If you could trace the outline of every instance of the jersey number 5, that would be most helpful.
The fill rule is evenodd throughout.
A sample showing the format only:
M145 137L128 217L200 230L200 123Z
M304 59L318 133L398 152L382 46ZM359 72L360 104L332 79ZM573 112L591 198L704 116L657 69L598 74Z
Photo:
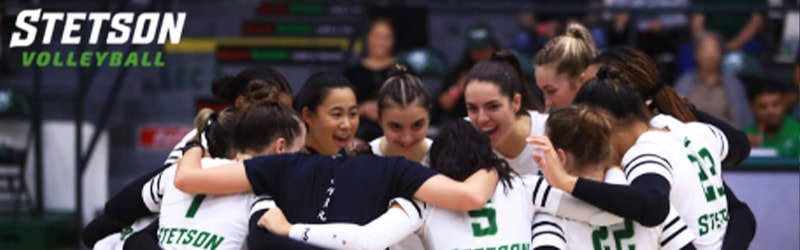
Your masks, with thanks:
M627 239L633 238L634 234L634 229L632 221L629 219L624 219L624 228L619 229L612 232L615 246L617 250L622 250L622 240ZM608 239L609 235L609 231L608 227L600 227L592 232L592 240L593 246L595 250L610 250L611 248L602 244L604 240ZM628 245L628 250L632 250L636 249L634 244Z
M199 207L207 195L201 194L195 196L185 215L186 218L194 218L199 208Z
M471 211L468 212L469 217L476 219L485 218L488 222L488 227L483 227L484 223L481 221L471 223L471 225L474 237L480 237L494 235L497 233L498 229L496 222L496 212L494 208L483 208L483 209Z

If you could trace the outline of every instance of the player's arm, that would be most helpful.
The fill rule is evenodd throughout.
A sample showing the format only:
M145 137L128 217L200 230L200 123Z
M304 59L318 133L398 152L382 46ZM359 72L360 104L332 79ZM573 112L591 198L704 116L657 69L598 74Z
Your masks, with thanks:
M462 182L455 181L441 174L434 175L424 182L414 194L414 198L425 202L432 205L449 209L466 211L479 209L483 207L487 201L491 198L495 191L498 180L497 172L493 170L480 169L474 173L468 178Z
M540 166L545 177L551 185L572 194L576 197L600 208L623 217L632 219L645 226L651 227L661 224L667 217L669 210L669 194L671 182L665 177L671 175L671 168L668 163L656 156L642 158L631 162L634 166L626 166L626 175L632 180L629 186L604 183L569 175L564 169L559 160L555 150L547 137L535 136L528 139L529 143L536 144L536 149L544 153L544 157L533 153L533 157Z
M661 233L659 237L659 242L662 250L679 250L694 249L693 242L696 238L696 237L681 218L676 210L671 207L667 219L661 227Z
M534 222L532 228L531 249L538 250L554 250L567 249L567 244L565 235L562 224L561 225L562 220L549 214L543 213L537 213L534 217Z
M319 246L324 248L349 250L364 249L384 249L399 242L418 229L422 224L419 208L410 201L401 198L395 200L387 212L364 226L348 223L312 224L290 224L278 207L270 209L259 220L258 224L273 233Z
M749 155L751 148L751 146L747 136L744 132L732 126L728 123L705 112L694 109L692 109L693 112L698 121L708 124L721 131L722 135L718 136L719 140L725 139L725 141L720 141L726 147L728 147L724 155L721 159L722 166L733 166L737 165L746 159Z
M239 162L233 163L213 168L202 169L201 164L201 160L204 150L202 147L192 147L185 152L183 156L178 162L178 166L174 180L175 187L184 192L189 193L220 194L231 194L251 191L252 187L245 171L244 163Z
M606 226L621 223L624 219L612 213L608 212L586 202L576 198L565 192L559 189L553 189L542 177L536 176L527 176L526 179L530 178L536 185L526 185L531 189L533 206L539 211L578 221L582 221L594 226ZM606 171L606 183L621 184L627 184L623 173L619 168L614 168Z

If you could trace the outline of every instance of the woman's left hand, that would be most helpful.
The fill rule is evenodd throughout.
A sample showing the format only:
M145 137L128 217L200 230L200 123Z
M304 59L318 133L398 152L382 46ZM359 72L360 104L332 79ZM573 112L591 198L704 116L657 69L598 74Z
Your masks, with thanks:
M559 158L559 154L565 155L565 152L561 149L555 150L548 137L542 136L532 136L527 139L527 143L535 145L535 149L543 154L543 156L533 152L532 157L539 165L545 178L550 185L570 193L572 192L577 181L577 177L568 174L565 169Z
M257 223L259 227L265 228L267 230L275 234L287 237L289 234L292 224L288 222L288 221L280 208L274 207L269 209L266 213L264 213Z

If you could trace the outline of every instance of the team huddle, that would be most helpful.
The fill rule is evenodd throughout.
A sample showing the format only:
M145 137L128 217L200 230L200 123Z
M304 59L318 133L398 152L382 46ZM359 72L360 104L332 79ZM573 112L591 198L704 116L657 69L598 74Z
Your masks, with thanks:
M756 228L752 213L723 182L721 166L737 164L747 157L749 146L745 134L717 118L698 111L659 80L656 67L648 56L633 48L614 48L597 55L592 38L584 27L573 23L565 34L552 40L536 55L533 65L522 65L510 51L496 51L491 60L479 62L466 74L460 94L464 98L468 117L445 124L433 139L425 138L430 121L431 100L421 80L401 64L394 65L376 97L378 120L384 136L365 143L354 137L359 126L359 106L354 85L338 73L320 72L309 77L296 97L282 74L269 67L257 67L212 82L212 93L230 104L222 111L201 110L194 121L196 129L185 136L169 155L163 166L138 178L106 203L104 212L83 229L83 242L94 249L491 249L500 250L561 249L747 249ZM546 113L529 89L521 67L535 67L537 83L551 112Z

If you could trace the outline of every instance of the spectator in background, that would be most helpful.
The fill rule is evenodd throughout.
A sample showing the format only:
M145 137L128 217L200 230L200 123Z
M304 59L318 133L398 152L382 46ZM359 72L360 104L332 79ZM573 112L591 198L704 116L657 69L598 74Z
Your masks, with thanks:
M723 48L719 36L713 33L704 33L697 36L695 42L695 58L698 63L697 68L688 71L681 76L675 84L675 91L680 95L685 97L699 109L728 122L736 127L742 127L752 123L753 118L747 107L745 90L741 81L732 75L724 73L721 69L721 58L723 54Z
M741 51L753 55L758 55L764 51L763 47L761 43L757 38L758 33L764 24L765 18L763 13L756 11L749 12L745 11L724 12L716 11L708 11L706 12L697 12L693 13L690 22L690 28L691 34L695 37L709 31L716 31L721 33L723 41L727 41L722 45L725 51L732 52ZM691 0L692 6L701 7L706 6L753 5L765 5L767 0ZM678 71L681 74L694 67L697 62L692 58L693 53L691 45L685 44L680 48Z
M784 103L785 89L779 84L771 82L765 82L756 86L749 92L748 97L752 111L756 118L756 122L745 128L752 146L775 149L780 157L796 157L800 156L800 124L798 120L786 114L786 107Z
M673 82L675 78L675 61L677 57L677 50L688 32L688 17L682 12L662 13L632 13L621 11L614 13L612 27L608 33L610 46L628 45L635 46L652 58L659 66L660 75L667 77L666 82ZM610 0L612 7L664 8L662 7L687 7L690 0ZM636 33L636 44L629 44L630 32Z
M463 94L467 72L478 62L489 60L494 52L500 49L494 37L491 29L486 23L478 23L472 25L467 32L467 47L462 58L456 66L450 69L444 79L443 87L438 94L435 110L436 115L431 117L435 119L433 122L439 124L446 121L454 119L460 119L467 116L466 105Z
M356 87L356 97L359 103L360 124L355 137L365 141L370 141L382 135L382 130L377 122L378 118L378 107L376 99L378 91L387 77L388 71L396 63L396 59L392 54L394 43L394 31L391 23L388 19L382 18L378 18L372 21L366 38L367 54L360 62L345 69L344 76Z
M513 45L514 49L522 53L529 55L534 55L551 39L558 35L557 30L557 25L554 23L537 22L535 14L531 11L523 11L518 14L518 23L520 30L515 35Z
M693 35L697 36L709 30L715 30L721 33L724 40L725 38L724 48L728 51L742 50L751 53L757 53L761 52L761 44L755 39L758 32L764 24L764 15L760 12L755 11L751 12L697 12L692 15L691 22L691 31ZM697 6L720 5L724 4L731 5L761 5L765 4L765 0L692 0L692 5Z

